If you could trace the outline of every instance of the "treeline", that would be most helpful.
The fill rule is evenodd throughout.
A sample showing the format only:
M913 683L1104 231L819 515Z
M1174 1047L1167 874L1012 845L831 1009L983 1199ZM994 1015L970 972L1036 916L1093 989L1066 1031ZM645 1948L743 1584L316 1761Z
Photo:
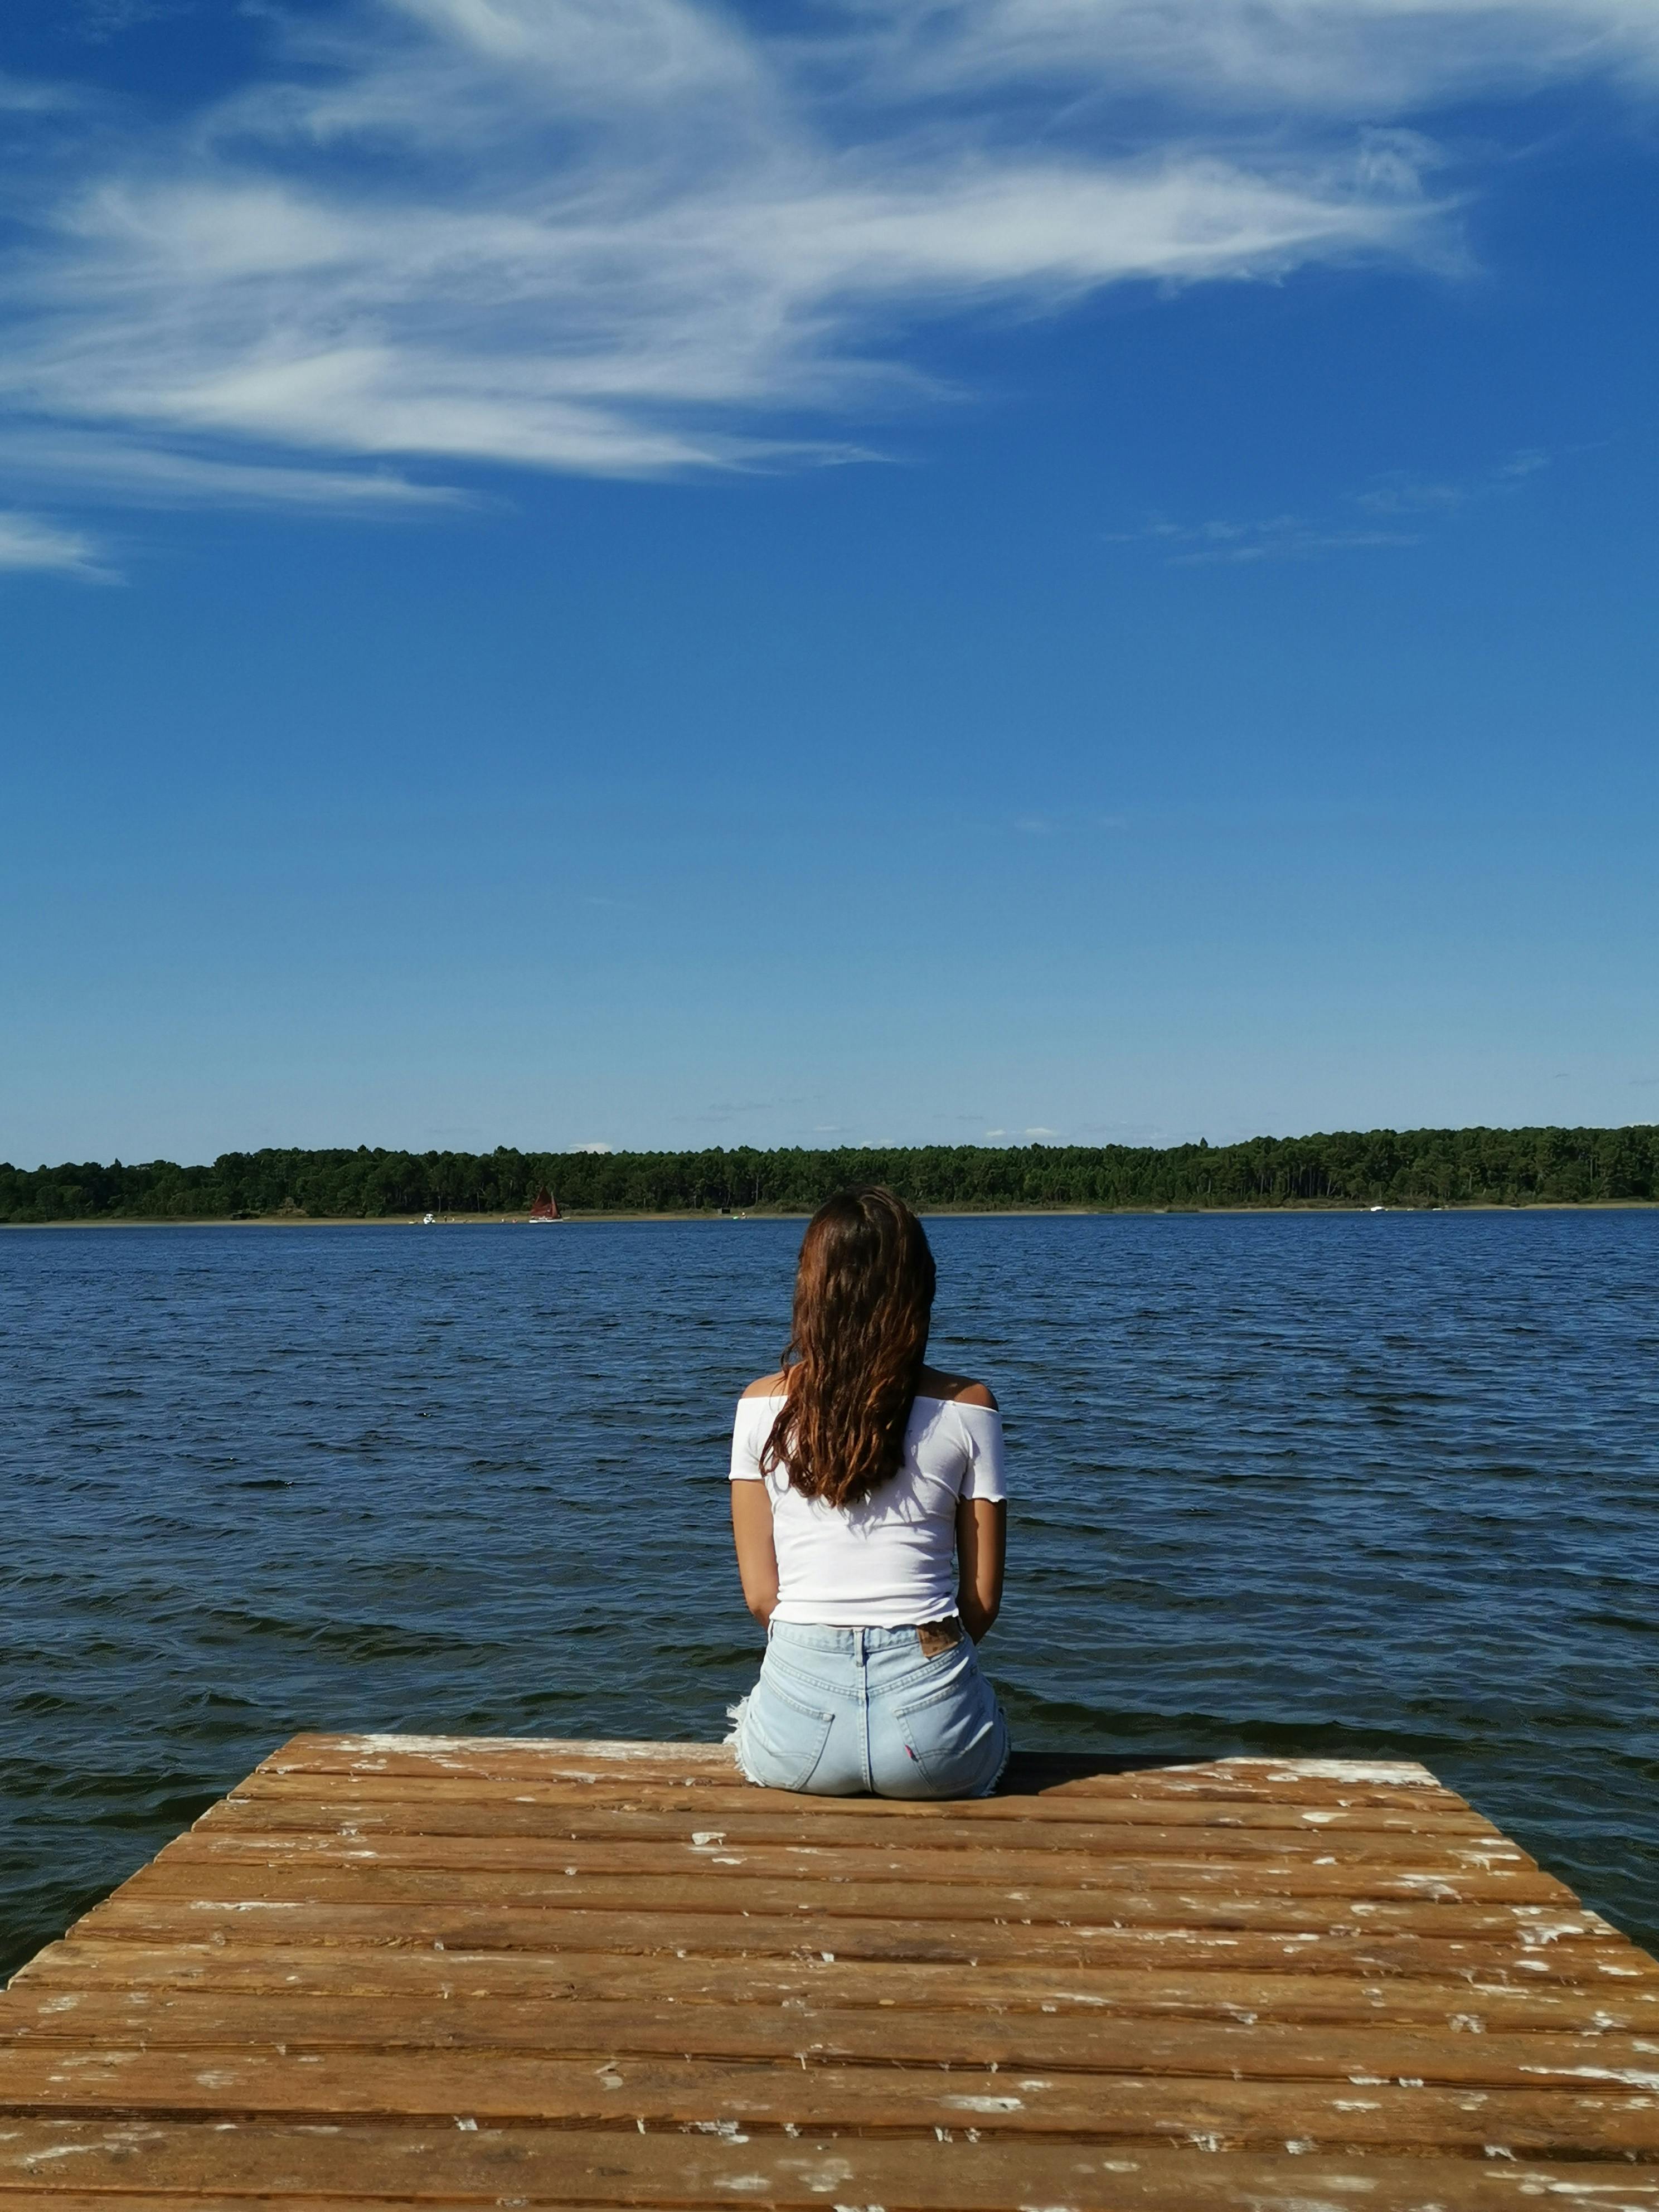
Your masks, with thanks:
M884 1182L920 1208L1166 1208L1565 1203L1659 1199L1659 1126L1623 1127L1376 1131L1155 1148L1056 1146L538 1154L501 1146L486 1155L358 1149L225 1153L210 1165L80 1164L26 1171L0 1164L0 1221L33 1223L118 1218L379 1218L431 1212L524 1213L545 1184L567 1212L809 1211L834 1190L858 1182Z

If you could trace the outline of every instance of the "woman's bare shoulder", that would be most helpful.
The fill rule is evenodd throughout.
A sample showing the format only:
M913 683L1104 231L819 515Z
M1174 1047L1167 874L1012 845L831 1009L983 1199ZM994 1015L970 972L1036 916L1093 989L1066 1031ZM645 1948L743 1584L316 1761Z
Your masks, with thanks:
M742 1394L743 1399L771 1398L783 1395L787 1378L783 1371L780 1370L757 1379L750 1384Z
M930 1367L925 1367L919 1380L918 1394L945 1400L961 1405L998 1411L995 1397L985 1384L975 1380Z

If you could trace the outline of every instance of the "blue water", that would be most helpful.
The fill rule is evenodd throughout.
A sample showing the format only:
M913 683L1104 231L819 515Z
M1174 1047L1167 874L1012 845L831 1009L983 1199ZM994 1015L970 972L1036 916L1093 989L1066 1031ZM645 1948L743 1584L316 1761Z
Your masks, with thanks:
M755 1669L759 1638L742 1607L725 1522L730 1401L782 1344L799 1222L598 1225L22 1231L0 1233L1 1965L14 1965L126 1875L289 1733L304 1727L713 1738ZM1419 1756L1640 1940L1659 1940L1659 1213L1528 1213L935 1219L941 1287L933 1357L990 1380L1004 1404L1013 1472L1010 1595L986 1658L1024 1744L1200 1757L1243 1751Z

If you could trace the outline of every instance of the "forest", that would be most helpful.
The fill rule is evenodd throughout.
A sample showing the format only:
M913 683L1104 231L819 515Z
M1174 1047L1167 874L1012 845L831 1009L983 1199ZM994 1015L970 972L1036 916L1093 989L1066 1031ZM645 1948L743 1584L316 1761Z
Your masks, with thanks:
M500 1147L487 1154L371 1148L233 1152L204 1165L69 1164L27 1170L0 1163L0 1224L120 1220L387 1218L433 1213L524 1214L544 1184L568 1213L807 1212L836 1189L858 1182L885 1183L920 1210L1294 1208L1595 1203L1659 1200L1659 1125L1619 1127L1380 1130L1151 1147L1048 1145L549 1153Z

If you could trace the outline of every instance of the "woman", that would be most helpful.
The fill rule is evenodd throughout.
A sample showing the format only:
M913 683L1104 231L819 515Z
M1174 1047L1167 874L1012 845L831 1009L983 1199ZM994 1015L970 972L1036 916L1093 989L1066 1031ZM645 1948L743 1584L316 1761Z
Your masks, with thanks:
M975 1647L997 1618L1002 1589L1006 1512L1000 1415L985 1386L924 1365L935 1281L934 1262L919 1220L885 1189L854 1189L826 1202L809 1224L799 1255L791 1336L781 1371L752 1383L738 1406L731 1469L733 1532L745 1600L769 1637L759 1681L734 1713L737 1760L751 1783L816 1794L946 1798L989 1794L1009 1755L1006 1719L978 1668Z

